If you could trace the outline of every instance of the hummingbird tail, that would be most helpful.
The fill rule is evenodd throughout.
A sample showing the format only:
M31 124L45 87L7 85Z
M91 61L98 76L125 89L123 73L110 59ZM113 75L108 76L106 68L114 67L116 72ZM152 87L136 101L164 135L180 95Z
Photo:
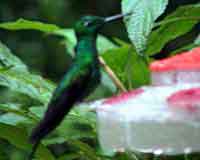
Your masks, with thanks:
M38 147L40 143L40 141L36 141L38 142L34 143L31 151L28 157L28 160L33 160L35 153L36 152Z

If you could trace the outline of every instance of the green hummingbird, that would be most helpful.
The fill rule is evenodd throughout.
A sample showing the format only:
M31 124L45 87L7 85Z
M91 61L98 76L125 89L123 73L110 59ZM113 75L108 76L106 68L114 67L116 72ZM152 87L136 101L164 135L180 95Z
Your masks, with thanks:
M77 39L77 43L75 49L75 56L73 64L71 65L61 81L56 88L48 105L48 108L42 119L39 123L33 130L30 137L30 140L33 145L32 151L28 159L32 159L36 150L42 139L59 125L60 123L69 112L75 103L80 102L92 92L97 87L100 82L101 75L100 74L100 68L96 46L97 35L102 27L106 24L119 19L122 19L125 15L120 14L113 16L105 18L96 16L85 16L78 21L75 25L75 32Z

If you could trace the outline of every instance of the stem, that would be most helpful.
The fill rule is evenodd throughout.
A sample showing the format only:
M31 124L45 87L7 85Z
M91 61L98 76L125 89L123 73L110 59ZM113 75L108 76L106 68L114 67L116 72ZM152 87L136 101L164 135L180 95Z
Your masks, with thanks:
M105 71L109 75L113 82L120 90L124 92L127 91L125 87L115 74L112 70L106 63L103 58L99 56L99 60L101 65Z
M200 20L200 17L180 17L176 18L170 19L155 23L154 26L154 28L159 26L174 22L184 20Z

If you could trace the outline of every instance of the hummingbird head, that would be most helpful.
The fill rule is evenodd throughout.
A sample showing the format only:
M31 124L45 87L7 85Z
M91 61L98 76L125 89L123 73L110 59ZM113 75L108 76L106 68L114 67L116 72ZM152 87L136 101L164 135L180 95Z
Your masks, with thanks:
M91 16L85 16L80 19L75 25L75 31L77 36L88 35L96 35L99 31L104 25L113 21L121 19L128 14L122 15L124 14L120 14L118 15L117 15L109 17L103 18L105 17Z

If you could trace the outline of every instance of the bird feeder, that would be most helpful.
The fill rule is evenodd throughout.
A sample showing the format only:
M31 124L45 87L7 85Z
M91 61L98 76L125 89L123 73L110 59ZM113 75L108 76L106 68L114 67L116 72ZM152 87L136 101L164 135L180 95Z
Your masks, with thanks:
M200 47L199 47L190 51L179 54L176 55L162 60L156 61L150 64L151 75L152 85L169 85L177 83L200 83Z
M97 107L98 134L100 143L104 152L121 152L126 150L137 151L144 153L162 153L168 155L173 155L191 152L200 152L200 71L200 48L196 48L191 51L187 52L159 61L153 62L150 66L152 73L152 86L144 86L138 89L129 92L123 93L117 96L109 98L101 102Z

